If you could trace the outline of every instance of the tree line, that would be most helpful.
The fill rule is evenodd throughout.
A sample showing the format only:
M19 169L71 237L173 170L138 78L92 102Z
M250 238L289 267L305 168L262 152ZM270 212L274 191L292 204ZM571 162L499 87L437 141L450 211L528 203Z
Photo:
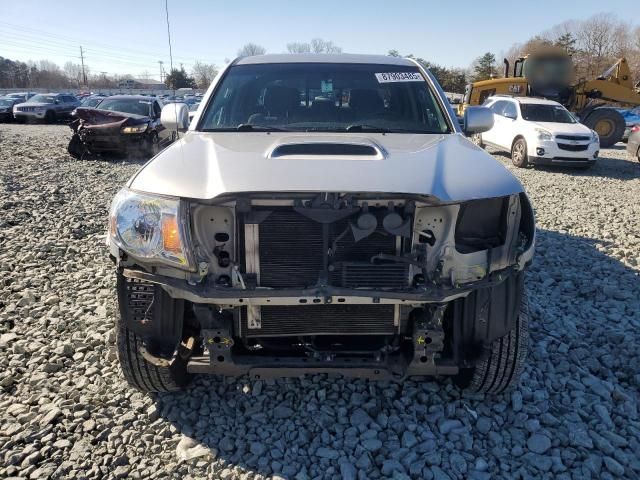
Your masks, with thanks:
M528 39L521 43L515 43L502 52L498 61L494 53L488 52L476 59L468 69L469 80L476 81L502 76L502 58L506 58L512 67L517 58L544 48L553 46L563 49L572 57L576 79L591 79L600 75L622 57L627 58L636 82L640 80L640 26L621 20L609 13L601 13L582 21L572 20L563 22Z

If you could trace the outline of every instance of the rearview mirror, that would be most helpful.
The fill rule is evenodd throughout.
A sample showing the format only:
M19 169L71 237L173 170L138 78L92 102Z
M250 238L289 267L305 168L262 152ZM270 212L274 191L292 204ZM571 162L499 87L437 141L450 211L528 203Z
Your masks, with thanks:
M489 108L480 106L470 106L465 109L463 120L463 127L464 133L468 135L485 132L491 129L494 124L493 112Z
M183 103L173 103L163 107L161 113L161 122L164 127L170 130L186 131L189 125L189 111L187 105Z

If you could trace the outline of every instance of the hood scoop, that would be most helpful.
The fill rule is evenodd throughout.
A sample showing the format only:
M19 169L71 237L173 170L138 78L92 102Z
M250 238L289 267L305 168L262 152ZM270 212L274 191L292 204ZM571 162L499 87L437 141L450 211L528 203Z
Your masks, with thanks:
M320 141L315 141L311 142L305 141L290 142L277 144L267 153L267 158L296 159L311 159L364 160L380 160L385 157L382 148L372 142L365 141L360 142Z

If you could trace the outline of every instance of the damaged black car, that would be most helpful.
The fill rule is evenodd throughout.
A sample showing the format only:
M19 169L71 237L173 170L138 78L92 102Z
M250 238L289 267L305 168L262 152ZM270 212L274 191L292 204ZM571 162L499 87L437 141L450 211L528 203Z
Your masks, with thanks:
M77 119L71 123L70 127L74 132L67 149L74 158L83 158L88 155L97 154L137 155L149 158L154 156L165 147L175 140L176 133L166 129L160 122L160 115L162 106L157 99L143 96L125 95L119 95L106 98L95 108L89 108L79 107L76 111Z

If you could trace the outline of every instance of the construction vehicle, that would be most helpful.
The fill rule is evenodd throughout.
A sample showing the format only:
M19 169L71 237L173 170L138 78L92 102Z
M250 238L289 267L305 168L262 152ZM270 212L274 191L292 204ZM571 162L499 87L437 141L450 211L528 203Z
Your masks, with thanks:
M634 87L629 66L625 58L621 58L611 67L596 79L573 81L574 71L572 59L563 49L549 48L518 58L514 64L511 77L509 60L504 59L504 77L480 81L467 85L463 103L458 106L458 114L462 115L468 105L482 105L487 98L494 95L533 96L558 101L574 114L581 122L599 134L601 147L609 147L621 140L625 129L624 117L612 107L631 108L640 105L640 81Z

